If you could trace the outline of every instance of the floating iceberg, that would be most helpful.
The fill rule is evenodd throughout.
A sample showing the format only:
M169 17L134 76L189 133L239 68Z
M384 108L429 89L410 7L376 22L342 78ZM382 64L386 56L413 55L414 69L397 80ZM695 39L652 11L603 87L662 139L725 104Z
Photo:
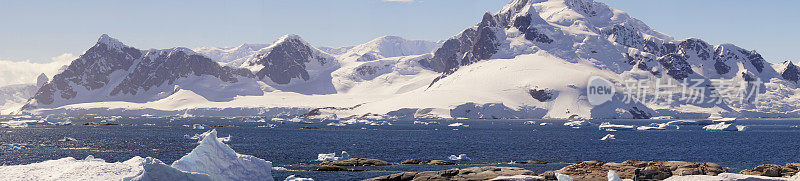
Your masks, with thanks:
M212 132L208 131L200 134L195 134L194 136L184 135L185 138L194 140L198 140L198 143L202 142L202 138L203 139L209 135ZM231 136L229 135L230 136L226 137L217 138L220 142L227 143L231 140Z
M736 118L719 118L721 119L715 119L711 121L714 123L733 123L738 119Z
M26 165L0 166L0 180L262 180L273 181L270 162L248 155L240 155L223 143L218 140L216 130L211 130L197 147L188 154L169 166L154 158L149 158L134 157L125 162L107 163L103 160L89 156L83 160L77 160L70 157Z
M577 121L572 121L565 123L564 122L564 126L573 127L579 127L588 126L591 124L587 121L583 120L579 120Z
M346 151L342 151L341 157L336 157L335 153L322 154L318 154L318 158L314 161L332 161L345 160L350 159L349 155Z
M457 161L463 161L470 160L470 158L465 154L461 154L457 156L455 155L451 155L447 158L450 160Z
M205 127L203 125L199 124L193 124L192 129L205 129Z
M332 123L328 123L327 126L333 126L340 127L348 125L343 123L337 122L330 122Z
M637 127L637 130L666 130L666 128L665 127L661 127L647 126L641 126Z
M610 130L617 131L632 130L636 128L636 126L630 125L618 125L612 124L608 122L604 122L599 126L599 130L606 131L612 131Z
M539 125L542 126L546 126L551 124L549 123L540 123Z
M211 130L202 140L200 144L191 152L180 159L174 162L171 166L181 171L192 172L207 174L214 180L273 180L271 173L272 163L250 155L242 155L237 153L227 145L221 142L217 138L217 134L216 130Z
M434 121L414 121L413 124L427 125L436 124L437 124L437 125L441 123Z
M468 127L470 126L463 123L457 122L455 123L453 123L446 126L450 127Z
M34 145L28 144L13 143L11 144L3 144L2 146L11 148L16 150L23 149L28 149L34 147Z
M7 121L9 122L4 122L0 123L0 128L24 128L28 127L28 123L24 121Z
M710 125L705 126L702 128L708 131L745 131L747 127L745 126L735 126L732 124L721 122L721 123Z
M315 181L311 178L304 178L296 177L295 175L291 175L284 180L285 181Z
M73 123L69 120L71 119L59 119L55 118L51 115L48 115L43 121L49 124L54 125L70 125Z
M155 158L147 157L142 164L143 169L140 173L133 177L129 177L122 180L131 181L156 181L160 180L179 181L211 181L211 177L209 175L200 173L184 172L165 164L161 161Z
M76 139L69 137L65 137L59 140L57 141L61 142L66 142L77 141Z
M616 139L615 136L616 135L608 134L607 135L600 139L601 140L603 141L614 140Z
M536 121L527 121L522 124L529 125L535 125L536 123Z

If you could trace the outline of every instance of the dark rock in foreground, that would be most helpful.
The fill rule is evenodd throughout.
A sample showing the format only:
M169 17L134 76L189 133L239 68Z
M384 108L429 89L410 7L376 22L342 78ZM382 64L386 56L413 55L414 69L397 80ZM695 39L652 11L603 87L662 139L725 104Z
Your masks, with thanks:
M542 175L549 179L555 179L554 173L560 173L568 175L575 180L603 180L607 179L608 170L613 170L618 173L620 177L624 179L645 180L662 180L670 177L674 175L678 176L689 175L710 175L715 176L721 173L727 172L727 169L713 163L698 163L678 161L641 161L630 160L620 163L607 163L600 161L587 161L565 167L557 171L551 172L547 172Z
M352 170L342 167L338 166L325 165L323 166L319 167L318 166L317 171L352 171Z
M753 169L744 170L740 172L740 174L751 175L765 176L772 177L786 177L784 178L792 177L800 171L800 163L789 163L784 166L771 164L761 165L758 166Z
M423 164L426 162L414 159L409 159L405 160L399 163L402 164Z
M534 175L534 172L520 168L514 167L502 167L489 166L485 167L473 167L460 169L456 168L448 170L440 171L410 172L400 173L368 179L368 181L406 181L429 180L488 180L496 178L500 176L532 175Z
M333 161L327 161L320 163L320 165L327 166L382 166L389 165L391 164L387 162L382 160L375 159L355 158L350 158L352 159Z

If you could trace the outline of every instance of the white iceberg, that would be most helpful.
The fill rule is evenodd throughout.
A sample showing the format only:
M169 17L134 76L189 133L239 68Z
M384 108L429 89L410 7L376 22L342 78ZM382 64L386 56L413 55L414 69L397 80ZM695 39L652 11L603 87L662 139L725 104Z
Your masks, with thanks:
M463 161L470 160L470 158L465 154L461 154L457 156L455 155L451 155L447 158L450 160L455 161Z
M721 122L721 123L710 125L705 126L702 128L708 131L742 131L746 130L747 127L745 126L735 126L732 124Z
M285 181L315 181L311 178L306 178L296 177L295 175L291 175L284 180Z
M714 123L733 123L738 119L736 118L719 118L721 119L715 119L711 121Z
M463 123L457 122L455 123L449 124L448 127L469 127L469 125Z
M600 139L601 140L603 141L614 140L616 139L615 136L616 135L608 134L607 135Z
M61 142L66 142L77 141L76 139L69 137L65 137L59 140L57 141Z
M536 121L527 121L522 124L529 125L535 125L536 123Z
M414 121L413 124L428 125L435 124L437 125L441 123L434 121Z
M709 120L674 120L676 121L671 121L667 123L666 124L670 126L690 125L706 125L713 124L713 122Z
M184 172L165 164L161 161L155 158L147 157L142 164L143 169L140 173L133 177L129 177L122 180L131 181L156 181L160 180L179 181L211 181L211 177L209 175L200 173Z
M144 159L140 157L135 157L123 162L108 163L103 160L88 156L85 160L80 160L70 157L63 158L56 160L52 160L24 165L0 166L0 180L47 180L51 181L62 180L122 180L123 178L135 176L143 170L142 164Z
M70 125L73 123L69 120L71 119L59 119L55 118L51 115L48 115L43 121L49 124L54 125Z
M24 121L6 121L8 122L4 122L0 123L0 128L24 128L28 127L28 123Z
M342 151L341 157L336 157L335 153L319 154L318 153L318 158L314 161L332 161L345 160L350 159L349 155L346 151Z
M198 143L201 143L203 138L207 137L211 132L212 131L208 131L200 134L195 134L194 136L184 135L185 138L194 140L198 140ZM231 140L231 136L229 135L226 137L221 137L217 138L220 142L227 143Z
M542 126L546 126L551 124L549 123L540 123L539 125Z
M599 126L599 130L606 131L617 131L632 130L636 128L636 126L630 125L618 125L612 124L608 122L604 122Z
M576 121L572 121L565 123L564 122L564 126L573 127L579 127L588 126L591 124L587 121L583 120L578 120Z
M211 176L212 180L273 180L271 173L272 163L262 159L248 155L242 155L237 153L227 145L218 140L216 130L212 130L202 140L200 144L191 152L180 159L172 163L172 167L183 171L201 173L207 174Z
M34 145L29 144L13 143L11 144L3 144L2 146L11 148L16 150L23 149L28 149L34 147Z
M641 126L637 127L637 130L666 130L666 128L665 127L661 127L647 126Z
M202 125L200 124L193 124L192 129L201 129L201 130L206 128Z

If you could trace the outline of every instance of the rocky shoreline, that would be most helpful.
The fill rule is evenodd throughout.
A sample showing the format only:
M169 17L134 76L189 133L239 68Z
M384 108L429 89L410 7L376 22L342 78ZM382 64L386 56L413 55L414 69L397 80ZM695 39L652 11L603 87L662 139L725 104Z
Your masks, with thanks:
M729 169L714 163L674 161L647 161L629 160L620 163L596 161L586 161L570 165L557 170L537 174L532 171L516 167L489 166L462 168L456 168L438 171L410 172L397 173L368 179L370 181L403 181L426 180L558 180L556 175L565 175L576 181L582 181L609 180L612 175L608 172L613 171L614 175L626 180L739 180L743 179L768 180L800 180L800 163L791 163L784 165L776 165L770 164L760 165L752 169L743 170L737 173L729 173ZM398 163L392 163L376 159L352 158L346 160L320 162L318 171L364 171L347 168L355 166L362 167L393 165L399 164L406 165L458 165L455 163L442 160L434 160L424 161L413 159L408 159ZM512 164L548 164L548 162L537 160L529 161L513 161Z

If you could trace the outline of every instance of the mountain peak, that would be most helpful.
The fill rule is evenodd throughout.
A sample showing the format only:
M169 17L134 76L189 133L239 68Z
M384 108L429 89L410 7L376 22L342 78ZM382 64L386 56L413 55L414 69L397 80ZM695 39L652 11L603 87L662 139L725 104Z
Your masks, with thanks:
M123 44L123 43L116 39L111 37L110 36L106 34L102 34L98 40L97 44L103 44L117 49L127 46Z

